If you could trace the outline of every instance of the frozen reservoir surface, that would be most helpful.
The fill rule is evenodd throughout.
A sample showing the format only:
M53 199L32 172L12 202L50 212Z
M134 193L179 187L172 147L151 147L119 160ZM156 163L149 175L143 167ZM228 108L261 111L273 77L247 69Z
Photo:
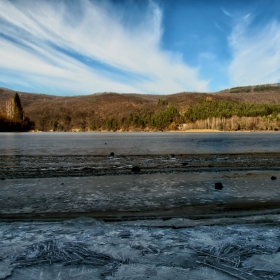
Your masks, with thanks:
M212 154L237 153L280 152L280 132L231 132L209 133L182 133L154 132L148 133L142 132L130 133L132 132L110 133L90 132L86 133L62 132L47 132L45 133L0 133L0 155L53 155L57 156L66 155L109 155L110 151L118 155L149 155L168 154L172 153L177 154Z
M28 222L0 223L0 230L0 279L20 280L25 279L77 279L81 280L92 279L206 279L280 279L280 257L279 242L280 238L279 217L276 215L273 223L256 225L239 224L239 225L200 226L176 229L169 227L160 227L146 226L144 221L134 221L129 224L122 222L105 223L91 218L80 217L76 219L52 222Z

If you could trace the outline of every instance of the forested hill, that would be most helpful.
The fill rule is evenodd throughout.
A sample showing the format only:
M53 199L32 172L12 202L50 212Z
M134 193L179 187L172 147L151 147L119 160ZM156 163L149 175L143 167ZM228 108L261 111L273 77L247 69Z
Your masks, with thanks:
M214 93L204 93L186 92L168 95L153 95L106 93L95 94L83 96L65 97L43 94L18 92L25 115L35 122L35 130L46 131L129 131L157 131L181 129L204 128L227 130L249 129L264 130L271 129L275 130L280 129L280 84L267 85L240 87L229 89ZM5 113L6 101L16 93L12 90L0 88L0 111L3 117Z

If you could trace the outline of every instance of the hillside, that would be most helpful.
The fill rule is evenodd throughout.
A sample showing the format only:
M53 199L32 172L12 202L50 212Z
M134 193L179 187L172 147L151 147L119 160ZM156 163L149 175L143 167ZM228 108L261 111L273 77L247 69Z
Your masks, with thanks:
M162 130L175 129L179 123L187 122L185 112L190 108L197 108L202 105L205 100L212 102L219 102L239 104L243 102L255 104L280 104L280 86L277 84L273 85L252 86L233 88L214 93L205 93L185 92L168 95L121 94L115 93L106 93L81 96L65 97L43 94L36 94L32 93L18 92L25 113L31 120L35 121L35 129L45 131L53 130L60 131L68 131L75 130L79 131L96 130ZM15 91L3 88L0 88L0 111L5 114L5 104L6 100L14 95Z
M265 103L274 104L279 104L280 102L280 84L273 84L271 85L261 85L255 86L239 87L221 91L215 94L217 96L222 96L227 99L231 98L235 100L252 103L257 103L261 104Z

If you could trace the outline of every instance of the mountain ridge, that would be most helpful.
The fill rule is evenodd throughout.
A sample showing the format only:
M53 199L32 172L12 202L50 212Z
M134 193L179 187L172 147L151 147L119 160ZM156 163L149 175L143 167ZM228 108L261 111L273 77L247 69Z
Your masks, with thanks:
M6 100L12 97L16 91L19 95L25 112L31 120L35 120L37 130L49 131L50 130L68 131L75 130L106 130L105 122L110 123L109 127L115 122L117 123L112 130L118 130L121 126L126 130L130 130L131 123L138 121L133 119L139 116L148 116L151 120L151 115L155 115L159 114L158 118L160 118L162 112L172 105L177 108L179 115L173 118L176 124L185 121L179 116L192 106L197 106L206 100L211 101L220 101L238 103L244 102L258 104L280 104L280 84L272 84L270 85L264 85L237 87L212 93L202 92L183 92L165 95L154 95L131 93L122 93L108 92L77 96L61 96L23 92L11 90L6 88L0 88L0 110L4 114ZM144 127L139 121L140 130Z

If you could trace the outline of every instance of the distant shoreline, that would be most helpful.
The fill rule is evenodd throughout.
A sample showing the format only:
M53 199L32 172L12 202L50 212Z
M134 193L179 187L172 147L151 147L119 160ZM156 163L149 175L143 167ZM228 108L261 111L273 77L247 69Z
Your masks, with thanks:
M70 133L119 133L256 133L260 132L267 133L277 133L280 131L268 130L241 130L235 131L225 130L205 129L190 129L188 130L180 130L160 131L28 131L31 133Z
M280 131L268 130L240 130L236 131L224 130L204 129L189 129L191 130L177 131L165 131L168 132L180 132L185 133L183 132L190 133L245 133L243 132L247 133L250 132L255 133L259 132L270 133L276 133Z

